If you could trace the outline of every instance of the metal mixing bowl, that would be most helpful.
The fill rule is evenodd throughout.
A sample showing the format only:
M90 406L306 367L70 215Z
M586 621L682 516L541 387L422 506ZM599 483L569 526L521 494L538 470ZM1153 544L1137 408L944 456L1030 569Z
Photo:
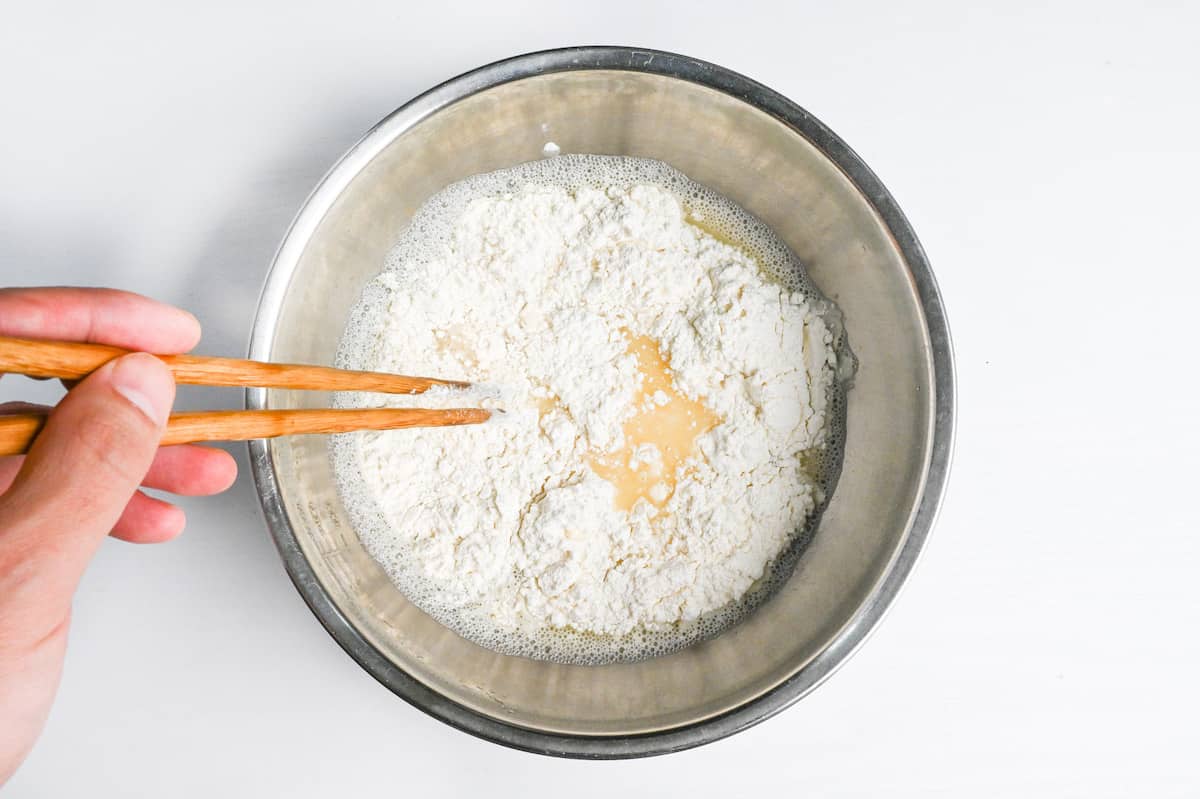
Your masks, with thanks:
M629 757L674 751L722 738L780 711L820 683L857 648L881 617L912 567L936 513L945 482L952 440L954 382L950 341L939 293L918 240L884 186L845 144L803 109L760 84L708 63L662 52L590 46L530 54L484 67L430 90L381 121L338 163L309 198L280 247L260 301L249 356L261 360L331 363L350 310L419 204L452 181L538 158L549 140L565 151L659 158L745 207L768 223L806 263L816 284L840 305L860 369L850 392L843 473L821 523L790 581L754 614L711 641L643 662L592 667L555 664L496 654L455 635L408 602L359 544L335 486L326 438L304 437L251 442L252 467L266 519L294 583L323 625L359 664L398 695L449 724L502 744L549 754L593 758ZM250 408L324 407L331 397L318 393L250 390L246 399Z

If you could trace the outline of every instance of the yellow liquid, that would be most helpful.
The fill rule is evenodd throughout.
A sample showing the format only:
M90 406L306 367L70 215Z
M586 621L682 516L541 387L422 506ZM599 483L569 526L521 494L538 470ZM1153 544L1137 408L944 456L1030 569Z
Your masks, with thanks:
M700 402L691 400L677 391L674 385L669 364L652 338L641 336L632 339L628 351L636 357L643 380L640 392L635 396L636 414L623 424L624 447L619 451L591 457L590 462L592 470L616 487L616 507L628 511L641 498L660 508L675 490L675 477L678 466L694 453L696 439L719 423L720 418ZM635 449L641 444L655 444L662 456L661 472L643 464L636 470L629 465ZM651 497L651 489L659 483L664 483L667 489L666 497L657 502ZM659 390L666 394L667 402L662 405L647 403Z
M550 411L560 407L558 397L553 395L542 397L535 397L534 402L539 412L539 418L544 416Z
M470 343L462 331L456 326L435 331L435 338L436 346L440 354L448 355L459 361L466 372L478 367L478 360Z

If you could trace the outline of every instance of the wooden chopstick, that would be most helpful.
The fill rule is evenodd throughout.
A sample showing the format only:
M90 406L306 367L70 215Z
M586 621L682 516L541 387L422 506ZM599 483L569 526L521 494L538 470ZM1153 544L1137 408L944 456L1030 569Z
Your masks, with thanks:
M369 409L307 409L185 412L171 415L159 445L269 438L287 435L340 433L363 429L382 430L424 426L431 427L477 424L489 419L493 411L477 408L432 409L418 408L377 408ZM347 370L309 365L267 363L241 359L184 355L155 355L171 369L177 383L201 385L418 394L437 386L465 388L471 384L455 380ZM130 351L106 345L0 337L0 373L16 373L33 377L81 379L109 361ZM26 453L47 419L47 413L0 414L0 456Z
M156 355L173 370L177 384L232 386L339 391L367 391L404 394L420 394L435 386L465 388L471 384L462 381L340 369L310 365L267 363L242 359L187 355ZM0 373L11 373L43 378L80 379L114 358L127 354L128 350L106 345L0 337Z
M340 433L366 429L374 430L478 424L490 418L493 411L477 408L432 409L416 408L378 408L374 409L311 409L183 412L170 415L160 446L208 441L228 441L278 437L287 435ZM0 415L0 456L26 453L48 417L48 413Z

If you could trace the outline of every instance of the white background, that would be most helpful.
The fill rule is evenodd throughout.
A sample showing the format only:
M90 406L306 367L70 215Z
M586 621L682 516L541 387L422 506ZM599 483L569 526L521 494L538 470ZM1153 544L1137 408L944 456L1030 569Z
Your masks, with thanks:
M42 740L3 795L15 797L408 796L757 796L1197 796L1200 528L1197 396L1199 81L1197 4L997 3L987 12L966 3L647 3L455 2L289 3L262 4L76 3L10 3L0 23L0 284L98 284L134 289L192 309L205 324L204 354L242 354L259 287L288 221L325 170L374 122L415 94L466 69L522 51L573 44L631 44L684 52L746 73L796 100L846 138L891 189L925 244L944 293L957 349L961 420L949 495L925 556L882 628L832 680L784 714L734 738L682 754L636 762L579 763L514 752L452 730L398 700L357 667L320 628L290 584L267 537L247 475L222 498L184 501L191 525L180 541L156 548L107 542L80 590L63 686ZM235 407L239 393L187 389L183 407ZM52 399L51 388L7 379L4 394Z

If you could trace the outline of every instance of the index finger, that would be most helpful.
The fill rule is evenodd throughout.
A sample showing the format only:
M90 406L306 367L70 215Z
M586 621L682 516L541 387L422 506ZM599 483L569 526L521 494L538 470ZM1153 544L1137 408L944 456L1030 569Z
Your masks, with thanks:
M131 292L99 288L50 287L46 288L0 288L0 335L39 339L52 339L89 342L160 354L186 353L200 340L200 326L195 317L186 311Z

